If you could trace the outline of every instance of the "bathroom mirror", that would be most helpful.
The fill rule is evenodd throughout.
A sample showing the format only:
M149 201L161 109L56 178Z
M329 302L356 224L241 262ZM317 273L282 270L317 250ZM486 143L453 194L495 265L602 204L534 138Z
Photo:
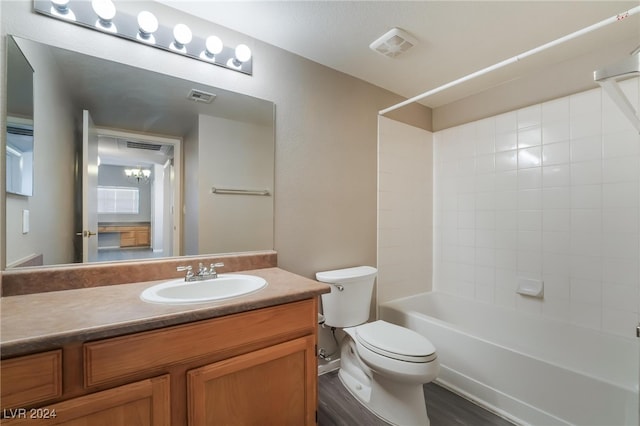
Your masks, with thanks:
M18 197L6 192L6 234L2 242L6 248L6 268L89 262L265 250L273 249L273 199L275 143L274 106L272 102L16 37L7 36L19 47L34 68L34 196Z
M30 197L33 193L33 69L12 37L7 37L7 119L6 138L6 191L12 194Z

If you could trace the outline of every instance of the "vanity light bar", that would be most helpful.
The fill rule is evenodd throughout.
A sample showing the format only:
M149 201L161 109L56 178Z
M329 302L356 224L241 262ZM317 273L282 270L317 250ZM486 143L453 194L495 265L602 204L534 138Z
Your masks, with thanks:
M200 37L192 33L186 25L178 22L172 27L159 23L157 19L152 12L141 9L137 15L117 10L112 0L34 0L34 8L35 12L63 21L150 46L245 74L252 75L253 58L250 49L244 44L234 47L224 46L221 40L215 36Z

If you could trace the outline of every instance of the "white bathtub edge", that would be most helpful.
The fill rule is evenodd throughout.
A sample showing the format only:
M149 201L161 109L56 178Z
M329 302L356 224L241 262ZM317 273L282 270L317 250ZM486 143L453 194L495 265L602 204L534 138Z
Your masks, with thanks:
M527 426L531 424L560 425L570 425L570 423L530 405L525 402L512 397L498 390L477 381L465 375L455 371L442 364L438 378L434 382L479 406L517 425ZM494 399L498 398L501 409L489 402L489 395ZM527 423L523 418L530 419L534 423ZM473 394L464 390L462 389L473 389Z

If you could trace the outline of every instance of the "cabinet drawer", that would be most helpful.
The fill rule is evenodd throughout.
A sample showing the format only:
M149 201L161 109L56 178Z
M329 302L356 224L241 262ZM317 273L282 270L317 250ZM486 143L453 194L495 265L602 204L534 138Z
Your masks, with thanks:
M60 397L62 393L62 350L57 350L38 354L3 360L1 364L1 400L3 409L18 407L22 408L35 403Z
M301 301L202 321L194 323L84 344L84 385L88 387L126 378L139 376L147 372L157 371L167 366L200 358L220 354L221 358L236 355L294 338L314 333L317 321L317 315L313 298Z

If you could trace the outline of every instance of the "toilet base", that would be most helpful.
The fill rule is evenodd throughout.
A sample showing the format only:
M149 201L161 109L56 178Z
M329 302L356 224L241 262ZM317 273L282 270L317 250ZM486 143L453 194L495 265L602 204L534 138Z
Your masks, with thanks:
M400 426L430 426L430 421L427 414L422 385L409 385L400 383L377 376L376 380L372 380L367 384L361 382L346 370L341 368L338 375L343 385L362 405L379 418L393 425Z

